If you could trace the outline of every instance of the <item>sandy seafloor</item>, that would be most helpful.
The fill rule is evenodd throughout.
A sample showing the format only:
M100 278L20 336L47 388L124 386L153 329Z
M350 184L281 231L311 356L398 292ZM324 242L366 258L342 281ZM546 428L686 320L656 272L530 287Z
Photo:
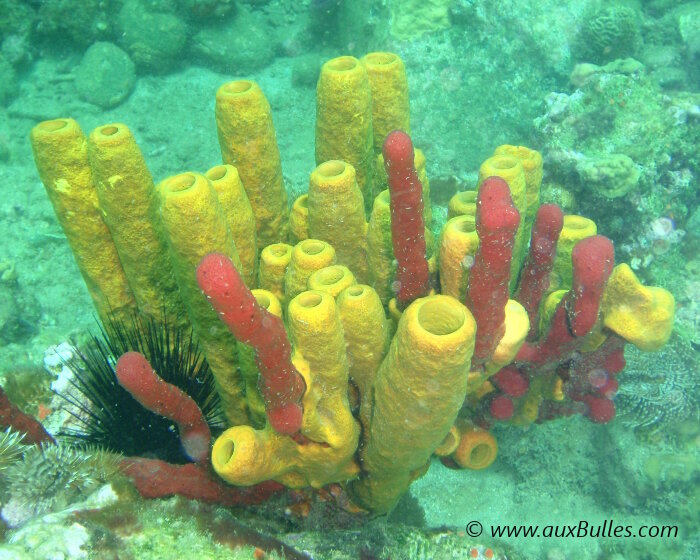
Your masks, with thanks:
M107 112L77 100L70 83L58 79L58 61L45 59L36 63L21 85L21 94L2 115L0 130L11 149L10 161L0 164L0 259L14 263L23 292L34 295L42 311L37 333L28 344L0 347L0 364L40 363L45 349L94 326L91 303L34 168L27 138L31 127L39 120L65 116L76 117L85 131L110 122L124 122L132 129L156 180L186 170L204 171L220 161L214 121L214 93L219 85L231 78L196 66L164 76L141 76L132 95L120 106ZM427 526L449 525L460 531L472 519L486 526L498 523L529 524L577 524L581 519L597 525L609 518L624 526L674 522L641 506L637 497L625 507L618 495L621 478L641 493L657 491L640 471L646 457L667 444L641 442L625 425L596 426L579 416L526 429L497 428L500 456L494 467L482 472L452 471L435 462L428 474L413 485L411 492L423 509ZM246 75L260 83L271 104L288 188L295 193L305 190L308 174L314 165L313 150L315 91L291 87L291 71L287 60L279 59L259 73ZM484 142L483 152L460 158L440 147L459 146L461 137L469 136L469 124L446 111L436 109L434 119L415 110L430 108L431 88L421 87L411 60L406 60L412 91L416 145L425 145L430 177L473 173L477 168L457 169L458 164L483 160L492 148L508 138L508 131L500 129L491 147ZM602 553L603 540L587 538L503 539L525 558L570 559L613 558L609 545ZM665 558L657 542L647 555L621 552L617 558ZM446 122L455 122L454 138L445 138L440 132ZM441 99L449 99L449 91Z

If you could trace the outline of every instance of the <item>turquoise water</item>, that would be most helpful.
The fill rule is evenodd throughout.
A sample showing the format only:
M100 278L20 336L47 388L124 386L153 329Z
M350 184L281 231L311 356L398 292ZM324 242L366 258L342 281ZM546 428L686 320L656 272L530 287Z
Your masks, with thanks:
M253 557L256 546L270 558L396 558L655 559L700 557L698 381L700 213L698 207L700 4L690 1L599 2L416 0L133 1L85 2L0 0L0 239L0 385L17 406L40 419L59 442L61 452L13 447L0 437L0 558L108 558ZM54 393L67 393L77 348L89 348L97 327L95 308L35 166L28 135L40 121L75 118L85 133L108 123L125 123L132 131L155 183L186 170L202 173L221 162L214 111L216 90L229 80L255 80L269 101L289 202L308 190L315 159L316 84L322 63L341 55L360 57L375 51L395 52L404 61L410 97L410 125L413 144L424 152L436 235L446 220L448 202L455 193L476 188L480 164L502 143L536 148L545 160L540 199L596 221L598 233L614 241L616 263L627 262L643 284L667 289L676 299L674 331L662 350L646 353L628 343L612 422L598 425L582 414L524 426L487 422L499 446L496 461L486 470L450 469L436 458L388 516L357 512L340 486L280 493L259 506L225 508L178 498L144 499L120 472L119 460L86 452L64 434L72 425L67 402ZM145 447L129 455L163 459L161 446L146 429ZM504 527L538 528L537 536L493 534ZM485 412L472 403L461 412L472 421L485 420Z

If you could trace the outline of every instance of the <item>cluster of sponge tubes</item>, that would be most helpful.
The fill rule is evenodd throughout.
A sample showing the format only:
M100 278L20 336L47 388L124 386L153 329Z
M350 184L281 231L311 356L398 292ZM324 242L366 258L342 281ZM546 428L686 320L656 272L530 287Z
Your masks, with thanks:
M407 78L401 59L392 53L372 53L359 60L345 55L324 64L317 87L316 168L311 174L308 192L288 206L270 107L258 85L245 79L223 85L216 94L216 123L224 163L203 174L188 172L154 183L130 131L122 124L101 125L86 138L74 120L60 119L37 124L31 136L37 167L102 320L119 320L136 312L193 329L212 370L230 428L217 438L210 456L215 471L230 484L244 486L272 480L293 488L343 482L356 505L379 514L391 510L413 481L425 472L434 453L447 464L480 469L494 461L497 445L487 428L497 420L521 425L578 412L600 423L613 418L616 375L624 366L623 347L627 341L645 350L656 350L669 339L674 299L663 289L642 287L628 266L614 266L612 244L597 234L594 222L578 216L563 216L557 207L538 205L543 159L535 150L503 145L480 168L478 190L459 193L451 200L446 224L433 225L424 155L410 143Z

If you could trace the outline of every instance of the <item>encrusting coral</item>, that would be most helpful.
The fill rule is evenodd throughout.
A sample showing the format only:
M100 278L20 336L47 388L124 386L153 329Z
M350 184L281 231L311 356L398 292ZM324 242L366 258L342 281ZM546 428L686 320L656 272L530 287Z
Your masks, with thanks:
M248 79L227 84L217 92L216 117L224 164L204 174L185 172L153 186L135 142L110 146L110 136L129 134L124 124L101 127L90 138L108 137L93 148L73 119L59 119L38 124L31 135L38 168L101 317L107 320L134 311L148 316L157 305L192 328L211 367L230 427L217 439L210 454L214 470L229 483L240 487L272 480L292 488L342 483L356 505L375 513L387 513L429 465L434 453L453 466L482 469L495 459L498 444L488 430L497 420L525 425L579 412L600 423L613 419L616 376L623 368L626 342L650 352L661 347L670 335L675 303L666 290L642 287L626 265L615 266L612 245L585 217L563 216L559 207L538 204L543 158L526 147L500 146L481 168L478 191L458 194L450 203L450 219L434 237L424 155L411 144L404 67L392 53L373 53L360 60L346 56L325 63L318 84L316 168L311 174L309 191L288 208L269 105L259 87ZM183 417L176 422L197 466L184 465L215 489L203 463L209 455L207 426L187 420L195 411L172 404L186 398L164 389L170 404L156 403L160 385L143 357L127 353L116 367L121 376L136 378L130 389L147 407ZM152 480L150 497L176 492L197 497L175 466L160 466L163 472ZM133 267L136 251L154 250L154 261ZM143 202L130 210L132 188ZM155 282L149 268L157 263L161 274ZM179 480L171 486L162 473Z

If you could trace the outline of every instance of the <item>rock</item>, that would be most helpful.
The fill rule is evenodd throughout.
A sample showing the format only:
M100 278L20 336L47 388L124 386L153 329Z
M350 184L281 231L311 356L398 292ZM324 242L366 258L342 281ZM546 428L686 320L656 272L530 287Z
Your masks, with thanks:
M143 70L155 73L167 72L174 66L183 50L187 39L187 26L176 15L168 13L154 13L147 11L143 5L137 0L129 0L124 5L118 16L118 24L121 34L119 41L120 45L128 52L139 70Z
M135 67L127 53L112 43L104 42L96 42L88 49L77 69L75 83L79 96L84 100L104 108L112 108L123 102L133 90L135 83Z
M274 34L265 21L245 9L240 9L235 19L223 25L203 29L194 36L192 47L194 52L202 58L207 65L220 72L239 76L246 73L263 68L273 60L275 49L273 38Z

